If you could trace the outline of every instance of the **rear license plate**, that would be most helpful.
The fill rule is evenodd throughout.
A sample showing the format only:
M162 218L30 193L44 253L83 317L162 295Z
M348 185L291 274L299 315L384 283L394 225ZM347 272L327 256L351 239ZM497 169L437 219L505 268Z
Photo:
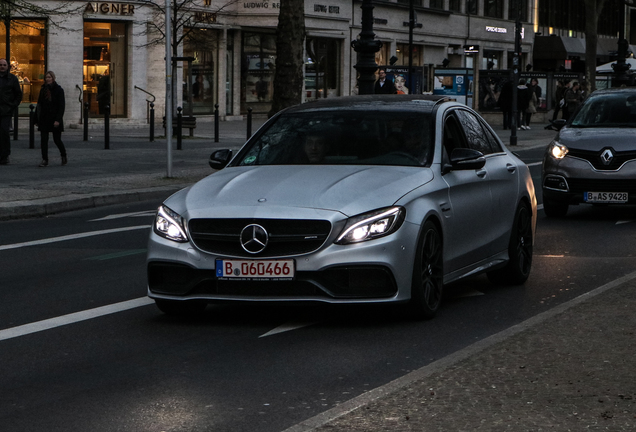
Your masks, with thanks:
M628 192L584 192L584 198L585 202L592 203L626 203L628 200Z
M218 259L216 262L216 277L222 279L255 280L292 280L295 276L295 260L224 260Z

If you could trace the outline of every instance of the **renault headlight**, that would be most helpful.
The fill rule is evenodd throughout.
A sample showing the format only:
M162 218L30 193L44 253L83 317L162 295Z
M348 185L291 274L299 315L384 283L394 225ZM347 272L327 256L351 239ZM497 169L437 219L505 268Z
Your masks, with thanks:
M391 234L399 229L404 220L406 211L403 207L391 207L377 210L350 218L347 222L342 232L335 243L341 245L361 242L371 240Z
M552 141L548 149L549 154L555 159L559 160L564 158L567 154L568 152L568 148L564 145L556 141Z
M158 209L154 224L154 232L161 237L178 242L187 242L188 238L185 230L183 218L177 213L163 205Z

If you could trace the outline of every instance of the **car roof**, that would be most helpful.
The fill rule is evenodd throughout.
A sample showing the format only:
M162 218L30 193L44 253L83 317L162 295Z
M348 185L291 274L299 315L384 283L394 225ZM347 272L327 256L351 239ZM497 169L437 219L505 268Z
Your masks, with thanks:
M309 112L341 110L362 110L385 111L405 111L427 113L432 112L434 107L440 103L453 101L453 99L443 95L358 95L354 96L337 97L312 101L291 107L285 111L286 114L305 113Z
M622 87L620 88L601 89L593 92L590 96L599 96L616 94L625 93L625 92L629 93L636 94L636 87Z

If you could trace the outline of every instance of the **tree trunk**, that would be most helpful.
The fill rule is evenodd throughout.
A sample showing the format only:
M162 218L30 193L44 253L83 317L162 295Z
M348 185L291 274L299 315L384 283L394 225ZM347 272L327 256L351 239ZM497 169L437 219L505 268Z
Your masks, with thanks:
M273 96L272 107L269 113L270 117L279 111L290 106L302 103L303 76L303 58L305 35L304 0L281 0L278 25L277 29L275 70L273 86Z
M587 96L596 89L596 58L598 38L598 17L601 13L606 0L584 0L586 22L585 26L586 44L585 78L586 82L583 90Z

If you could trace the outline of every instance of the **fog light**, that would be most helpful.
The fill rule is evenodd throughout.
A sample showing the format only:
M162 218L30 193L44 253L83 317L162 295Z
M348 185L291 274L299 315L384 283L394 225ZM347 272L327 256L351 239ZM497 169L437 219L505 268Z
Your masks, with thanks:
M569 190L567 182L564 177L556 176L547 176L544 181L544 187L548 189L563 191L567 192Z

